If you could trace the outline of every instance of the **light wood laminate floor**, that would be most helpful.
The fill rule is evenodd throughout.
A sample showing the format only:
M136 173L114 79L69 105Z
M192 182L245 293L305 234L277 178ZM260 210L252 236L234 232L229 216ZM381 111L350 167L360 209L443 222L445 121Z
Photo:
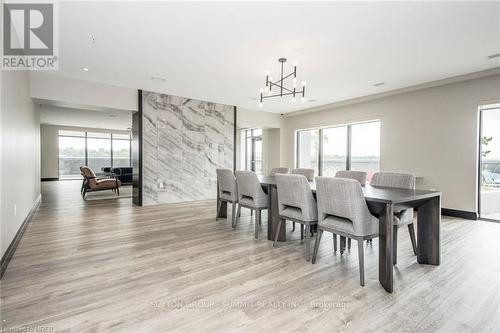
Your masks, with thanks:
M356 242L349 253L333 255L331 234L324 233L316 265L305 262L299 229L292 234L288 224L289 241L274 249L265 236L266 222L262 223L262 235L258 241L253 239L253 223L246 209L236 232L232 230L230 220L215 220L215 203L211 201L182 204L141 207L132 206L129 199L84 202L78 194L80 183L74 181L42 182L43 202L27 230L1 282L1 316L4 329L23 326L52 328L56 331L73 332L303 332L366 331L457 332L500 331L500 224L443 218L442 225L442 266L420 266L413 257L407 229L399 230L398 264L395 268L395 293L387 294L378 282L378 242L365 246L366 287L359 287Z

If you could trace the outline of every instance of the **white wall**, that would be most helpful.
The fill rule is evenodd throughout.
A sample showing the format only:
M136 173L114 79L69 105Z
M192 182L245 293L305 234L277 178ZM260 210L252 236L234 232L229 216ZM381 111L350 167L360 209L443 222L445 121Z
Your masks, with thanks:
M295 145L295 131L299 129L325 126L372 119L381 119L381 171L401 171L412 172L423 177L416 186L420 188L433 188L443 191L442 207L477 212L477 192L478 106L500 100L500 74L489 77L420 90L339 107L323 111L285 116L285 131L282 149L286 153L285 160L289 167L294 167Z
M40 127L41 149L41 178L59 178L59 163L58 158L59 154L58 137L59 130L87 131L88 132L103 132L112 133L129 134L131 132L112 129L108 129L84 127L58 126L42 124Z
M36 107L40 113L40 120L41 124L64 126L84 127L108 129L125 130L132 127L132 111L125 111L121 110L111 111L97 111L59 107L50 105L36 105Z
M40 72L33 72L31 75L31 96L36 100L47 102L54 102L57 106L70 107L82 109L117 110L130 110L137 111L138 104L137 89L121 87L95 82L82 80L51 74Z
M30 77L28 73L23 71L2 71L1 76L1 187L1 251L3 255L40 195L40 132L39 116L35 109L30 96Z

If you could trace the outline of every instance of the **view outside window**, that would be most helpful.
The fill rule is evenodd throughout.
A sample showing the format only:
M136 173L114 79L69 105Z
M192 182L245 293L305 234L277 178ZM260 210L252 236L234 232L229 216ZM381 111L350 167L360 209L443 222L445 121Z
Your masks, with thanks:
M127 167L131 165L130 156L130 136L122 134L113 134L112 144L113 160L113 167Z
M380 162L380 122L370 122L368 123L355 124L351 125L351 170L367 172L367 181L369 182L373 174L379 170Z
M315 174L325 176L334 176L338 170L350 170L363 171L367 172L367 181L369 182L373 174L379 170L380 164L380 121L371 121L373 122L359 123L320 129L302 130L297 132L297 143L298 147L297 156L297 166L303 168L312 168L316 170Z
M495 109L481 110L482 116L481 130L480 175L480 217L500 221L500 108Z
M315 170L315 176L319 175L319 129L314 129L312 130L306 130L298 132L298 145L299 153L298 157L297 166L300 168L309 168Z
M88 166L95 172L100 172L102 167L111 167L111 134L107 133L87 133L87 150Z
M59 133L59 178L63 179L80 178L80 166L86 165L90 167L94 172L99 173L102 167L131 167L130 151L131 140L129 134L98 133L70 131L61 130Z
M66 132L59 136L59 178L63 179L80 177L80 166L85 165L85 132L67 132ZM75 135L73 136L62 136L64 135Z
M347 149L347 126L338 126L340 127L326 128L322 130L323 147L323 155L322 164L323 166L322 175L334 177L337 171L346 169Z

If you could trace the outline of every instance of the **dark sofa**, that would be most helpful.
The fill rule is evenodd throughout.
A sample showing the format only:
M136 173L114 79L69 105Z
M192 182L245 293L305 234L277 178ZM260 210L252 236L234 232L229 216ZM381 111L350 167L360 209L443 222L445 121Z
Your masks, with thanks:
M132 167L113 167L115 168L111 168L111 172L114 174L117 179L121 181L122 184L132 184Z

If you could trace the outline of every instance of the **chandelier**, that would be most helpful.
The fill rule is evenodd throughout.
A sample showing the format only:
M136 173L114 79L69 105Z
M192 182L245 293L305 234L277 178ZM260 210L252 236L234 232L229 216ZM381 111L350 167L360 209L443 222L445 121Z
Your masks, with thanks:
M304 102L305 100L305 83L303 80L301 90L297 90L297 62L294 63L294 70L290 74L284 75L284 63L288 60L285 58L279 58L278 60L281 64L281 75L279 80L273 81L272 77L270 77L270 71L266 72L266 81L265 88L260 89L260 101L259 106L262 107L263 105L263 100L267 98L280 97L292 95L292 102L296 102L296 97L301 95L301 101ZM291 78L293 77L293 88L286 88L284 82L287 79Z

